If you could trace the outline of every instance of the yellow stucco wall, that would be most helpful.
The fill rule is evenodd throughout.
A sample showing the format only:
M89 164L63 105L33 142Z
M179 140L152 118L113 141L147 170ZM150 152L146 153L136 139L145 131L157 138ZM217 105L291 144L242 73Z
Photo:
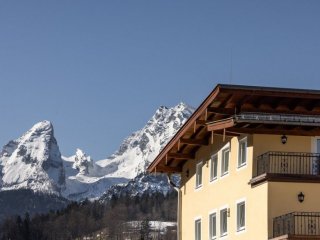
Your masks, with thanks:
M274 218L288 213L295 212L320 212L320 206L319 202L320 196L320 185L317 183L293 183L269 182L269 189L268 193L269 197L268 207L269 211L268 213L269 219L268 218L269 224L272 224ZM301 191L305 196L304 202L300 203L297 196ZM269 232L269 236L272 236L272 225L270 225Z
M316 200L311 200L311 196L320 196L320 188L318 184L276 183L264 183L252 188L248 183L251 178L255 169L255 160L257 156L269 151L305 152L309 152L313 151L313 138L309 137L288 136L287 144L282 144L280 140L281 135L253 135L247 137L248 144L247 159L247 165L239 169L237 168L239 141L243 136L239 138L235 137L226 139L224 142L221 136L215 136L214 140L214 144L201 148L196 154L196 161L189 161L183 166L181 193L181 236L183 240L194 239L194 223L197 218L201 218L201 228L202 239L209 239L209 214L213 211L217 211L217 239L262 240L268 239L272 232L272 219L277 216L294 211L320 211L320 205L315 209ZM243 198L246 202L246 229L241 232L237 232L236 227L236 202ZM228 236L220 239L219 213L220 209L226 206L230 209L230 217L228 217ZM229 171L229 175L221 177L221 149L228 143L231 150L230 154ZM218 179L210 183L210 161L207 163L211 156L218 152ZM195 188L195 177L196 164L203 160L202 175L202 187L198 189ZM296 196L302 189L305 189L306 197L306 203L301 204L297 201ZM189 178L185 175L187 170L189 170ZM310 207L306 207L309 202Z
M190 239L194 239L194 223L196 218L201 218L202 228L202 239L209 239L209 214L213 211L217 211L217 236L220 237L220 226L219 224L220 210L226 206L230 209L230 217L228 217L228 236L220 239L237 239L241 240L256 239L267 239L267 209L267 184L262 185L258 188L252 189L248 183L252 176L252 138L248 136L247 165L238 170L238 138L227 139L224 143L221 136L217 136L214 140L214 144L206 147L202 147L196 154L197 161L193 162L189 161L184 167L182 177L182 200L181 226L182 231L181 235L183 240ZM246 200L246 230L237 233L236 224L236 205L238 200ZM219 151L226 144L230 144L231 152L230 151L229 175L221 177L221 151ZM210 162L207 166L206 160L218 151L218 180L210 182ZM203 171L202 187L195 190L195 166L199 161L203 161ZM190 172L190 176L186 180L185 173L188 168Z
M254 154L254 158L266 152L271 151L295 152L308 152L312 151L312 147L313 139L315 139L311 137L299 136L287 136L287 143L282 145L281 140L281 135L253 135Z

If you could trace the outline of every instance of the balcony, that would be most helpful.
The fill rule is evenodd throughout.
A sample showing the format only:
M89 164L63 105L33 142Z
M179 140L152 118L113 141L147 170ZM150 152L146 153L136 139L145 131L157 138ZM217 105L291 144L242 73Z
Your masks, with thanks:
M295 212L280 216L273 219L273 240L299 240L316 239L320 239L320 212Z
M288 152L267 152L257 157L255 174L250 182L252 186L260 183L266 181L287 181L316 182L320 182L320 153L310 153Z

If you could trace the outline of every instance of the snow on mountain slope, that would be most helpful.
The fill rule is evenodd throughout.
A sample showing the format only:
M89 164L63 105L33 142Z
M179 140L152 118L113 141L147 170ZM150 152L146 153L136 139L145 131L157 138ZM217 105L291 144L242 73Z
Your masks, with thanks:
M164 146L174 135L191 115L195 109L183 103L181 103L172 108L163 107L163 106L158 109L155 114L142 129L134 133L124 140L117 152L116 152L107 159L98 161L97 164L106 169L108 177L122 177L132 179L140 173L144 172L146 168L153 160Z
M190 116L194 109L181 102L180 104L172 108L160 107L152 118L147 123L145 127L129 136L121 145L118 151L107 159L95 162L81 150L77 149L76 154L71 157L62 157L56 140L54 136L54 132L52 124L48 121L43 121L36 124L28 131L18 139L9 142L3 149L0 154L0 191L19 189L30 189L36 192L41 192L60 195L73 200L81 200L85 198L98 198L107 190L112 186L116 184L125 184L139 174L144 172L149 163L154 159L161 149L173 136Z
M54 132L52 124L48 121L43 121L34 125L32 128L19 138L10 142L4 146L0 154L0 163L2 171L1 182L1 190L26 189L30 189L36 192L44 192L54 194L60 194L60 191L64 188L65 182L65 176L61 156L57 142L54 136Z
M66 177L66 187L62 195L69 199L75 200L79 200L87 198L91 199L99 197L111 186L117 184L125 183L129 180L122 178L112 178L106 177L106 170L98 165L88 156L81 150L77 148L76 154L68 158L66 157L62 157L64 161L64 166Z
M145 127L125 139L117 152L107 159L95 162L80 149L77 150L76 155L69 158L63 157L66 175L66 189L62 194L70 199L77 200L85 198L96 198L100 196L111 187L116 191L117 187L128 186L126 189L134 190L134 187L139 187L138 191L142 191L141 185L131 183L131 188L127 185L128 181L134 178L139 174L143 173L148 165L154 159L161 149L173 136L180 128L183 124L191 115L194 109L182 103L172 108L160 107L155 114L147 123ZM163 177L144 177L150 181L151 186L158 187L163 185L162 191L165 192L171 187L163 183ZM139 182L147 182L140 177ZM112 185L120 185L113 188ZM150 192L150 188L146 188Z

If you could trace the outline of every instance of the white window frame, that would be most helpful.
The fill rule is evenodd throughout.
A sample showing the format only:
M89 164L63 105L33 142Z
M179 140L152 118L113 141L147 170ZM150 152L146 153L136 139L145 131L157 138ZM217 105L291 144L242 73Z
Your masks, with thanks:
M231 153L231 149L229 144L227 144L221 151L221 177L228 175L229 173ZM228 167L226 171L224 171L225 165L225 161L224 154L227 150L229 152L228 157Z
M219 216L220 236L222 238L227 236L228 234L228 211L229 207L227 206L223 206L225 207L220 208L219 212ZM226 232L222 232L222 226L223 228L222 219L222 211L226 211L226 230L227 230Z
M212 155L210 161L210 182L212 182L216 180L217 180L218 174L218 154L216 153ZM213 165L214 163L214 159L215 161L215 166ZM213 174L214 172L215 170L215 175Z
M202 177L203 173L202 175L203 171L202 170L203 166L203 162L201 160L200 162L196 164L196 174L195 179L196 177L195 182L196 180L195 185L195 189L198 189L202 187ZM200 178L199 175L201 172ZM200 170L200 171L199 173L199 168Z
M202 221L201 217L197 217L199 218L195 218L194 223L194 232L195 240L201 240L201 234L202 228L201 224L202 226ZM200 230L200 239L198 239L197 229L198 230ZM196 228L198 227L197 223L200 223L200 229Z
M210 212L209 213L209 240L213 240L217 239L218 231L217 233L218 221L217 222L218 218L217 210L215 210ZM215 236L212 236L211 220L211 216L215 215L213 216L215 216Z
M317 149L318 151L317 146L317 141L320 140L320 136L317 136L313 138L313 142L311 151L314 153L317 153Z
M247 213L247 205L246 200L247 199L243 198L236 201L236 229L237 233L241 233L246 231L246 227ZM244 226L240 227L239 226L239 219L240 215L239 217L238 207L240 204L244 204L244 212L245 210L244 217Z
M248 147L247 141L247 137L245 137L239 140L238 157L237 167L238 169L243 167L247 165L248 153L247 147ZM243 162L241 162L242 158L241 145L243 142L245 145L245 161Z

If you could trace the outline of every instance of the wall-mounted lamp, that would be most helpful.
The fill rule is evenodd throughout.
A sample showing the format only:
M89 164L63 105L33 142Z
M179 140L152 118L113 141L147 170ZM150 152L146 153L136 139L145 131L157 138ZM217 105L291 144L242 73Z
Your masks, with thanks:
M187 169L186 172L185 176L186 176L187 179L189 176L189 169Z
M301 204L304 200L305 196L301 191L298 195L298 200Z
M287 136L286 135L282 135L281 138L281 140L282 144L286 144L287 142Z

